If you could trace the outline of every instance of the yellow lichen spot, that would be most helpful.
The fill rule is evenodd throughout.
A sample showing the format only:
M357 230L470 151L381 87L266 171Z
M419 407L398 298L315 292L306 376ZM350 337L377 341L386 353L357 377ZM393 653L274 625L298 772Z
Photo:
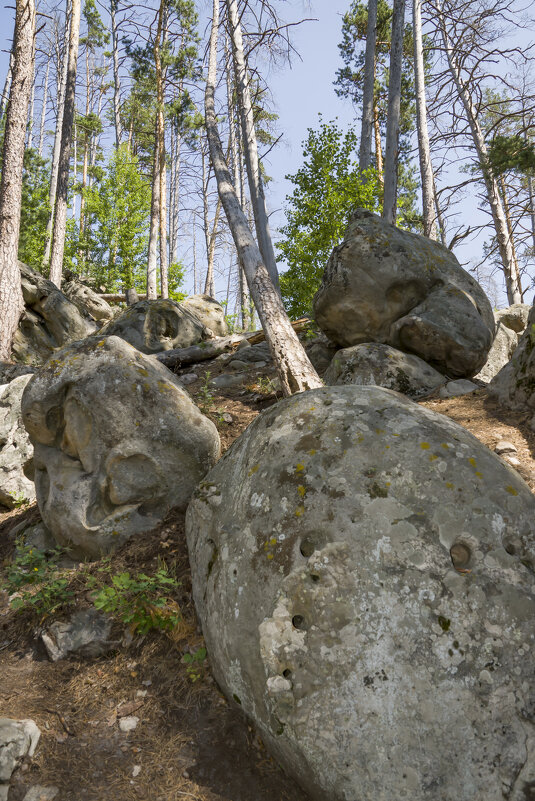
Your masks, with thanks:
M296 468L295 472L299 473L304 471L304 464L300 463L298 463L296 467Z
M274 557L275 556L271 553L267 554L267 560L272 560Z
M305 509L303 505L301 505L296 509L295 514L297 517L301 517L304 514L305 510Z
M143 367L136 366L136 368L137 372L144 376L148 376L148 370L145 368L141 368Z
M277 543L277 539L275 538L271 538L269 542L271 544L269 545L275 546Z
M104 339L102 340L101 340L97 343L96 347L104 347L106 343L106 340Z
M255 465L253 468L252 467L248 473L249 478L251 476L259 470L259 465Z
M308 454L311 456L315 455L316 451L315 449L312 449L308 451Z
M391 485L391 482L385 482L385 486L388 487L392 486Z
M445 449L449 449L449 445L447 443L443 443L442 442L441 447Z
M429 458L429 461L432 462L438 459L438 456L436 454L432 454Z
M402 436L398 433L392 433L392 436L397 437Z
M446 482L445 486L449 489L454 489L454 485L450 482Z
M476 460L472 457L468 459L469 463L474 467L476 466Z
M478 471L475 471L475 476L479 478L480 479L484 478L483 477L482 473Z
M375 430L377 434L384 434L386 430L378 428Z
M505 487L505 488L508 493L514 496L518 496L518 492L510 485L509 485Z
M306 494L306 487L302 485L299 485L297 489L299 495L303 498Z
M420 445L421 449L426 450L427 450L430 448L430 444L427 442L422 442Z

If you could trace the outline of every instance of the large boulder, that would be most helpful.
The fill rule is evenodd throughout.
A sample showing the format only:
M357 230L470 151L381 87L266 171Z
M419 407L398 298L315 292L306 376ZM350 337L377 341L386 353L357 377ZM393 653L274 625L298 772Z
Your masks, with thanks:
M422 398L446 383L445 377L417 356L401 352L387 345L376 343L366 343L339 350L335 355L324 376L324 380L327 385L374 385L397 391L413 398Z
M219 456L219 436L213 423L201 414L172 374L154 359L144 356L118 337L92 337L60 350L33 379L27 388L22 401L23 420L34 447L35 481L37 500L43 521L58 542L70 549L73 555L96 557L115 548L134 535L139 535L155 526L171 507L185 508L193 490Z
M65 294L79 309L84 315L89 315L95 320L103 324L114 318L114 311L110 305L93 290L88 286L80 281L72 274L69 278L63 285L63 290Z
M88 315L84 315L74 303L51 282L19 261L21 273L22 289L25 306L13 343L12 356L14 360L33 365L39 365L49 358L55 349L71 342L85 338L96 331L97 325Z
M101 329L100 333L107 336L113 335L121 338L145 354L151 354L173 349L187 347L210 337L211 334L196 316L176 302L169 299L158 299L156 300L144 300L137 302Z
M350 386L316 389L282 401L257 417L200 485L188 507L186 526L192 569L194 598L216 678L228 698L234 698L257 724L268 747L315 800L337 801L410 799L416 801L526 800L535 784L535 763L530 757L534 743L535 685L531 655L535 644L535 499L519 475L458 424L386 389Z
M368 211L358 208L352 215L342 244L335 248L327 264L321 285L313 300L316 321L329 338L343 347L369 342L380 342L417 355L440 371L453 376L471 376L483 366L494 336L494 317L489 301L479 284L461 267L451 251L428 238L400 230Z
M35 722L29 719L17 720L0 717L0 801L7 801L9 790L9 782L12 774L26 756L32 757L39 741L41 733Z
M486 383L490 382L509 361L512 357L515 350L518 344L518 335L513 329L498 320L494 341L488 354L486 363L483 367L475 376L475 378Z
M529 313L527 326L511 359L497 374L489 384L489 394L504 405L513 410L527 412L535 414L535 305ZM534 415L531 425L535 429L535 417Z
M531 308L529 304L514 304L506 308L495 311L495 318L497 323L500 322L505 326L518 334L522 334L526 327L529 314Z
M33 479L33 449L22 421L21 402L23 391L33 375L27 374L15 378L0 391L0 504L11 509L24 503L29 503L35 501L35 489Z
M213 298L208 295L205 294L201 295L195 295L187 298L180 303L181 307L186 309L196 316L205 327L213 332L213 336L226 336L228 333L228 327L223 307Z

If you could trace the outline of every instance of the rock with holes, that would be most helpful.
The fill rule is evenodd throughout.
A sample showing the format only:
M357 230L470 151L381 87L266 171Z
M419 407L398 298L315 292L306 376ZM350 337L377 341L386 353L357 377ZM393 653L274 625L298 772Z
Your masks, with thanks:
M535 643L535 499L521 477L462 427L396 393L375 387L346 386L317 389L285 399L259 415L198 487L188 508L186 526L192 569L194 597L216 678L229 699L234 698L259 728L266 745L314 799L337 801L410 799L414 801L525 800L535 783L535 683L531 656Z
M484 292L475 279L462 269L452 252L438 243L424 237L398 229L367 210L358 209L352 214L343 243L335 248L326 267L320 288L314 298L315 320L329 338L344 348L365 342L380 342L417 355L441 372L456 377L471 376L483 366L493 340L495 323L491 306Z
M33 443L36 494L43 521L56 540L76 555L94 558L117 547L134 535L140 536L160 522L171 507L185 508L194 488L219 456L219 438L214 424L204 417L172 374L154 359L143 355L118 337L92 337L60 350L33 379L23 395L22 406L23 421Z
M520 338L512 357L493 378L488 387L489 394L505 406L516 411L522 411L533 415L531 426L535 429L535 305L530 312L526 329Z
M0 393L0 504L11 509L35 501L35 488L33 480L33 449L22 421L21 402L24 389L33 376L25 373L9 382Z
M215 299L208 295L204 294L202 295L195 295L187 298L180 303L181 307L186 309L196 316L207 329L211 330L214 336L226 336L228 333L228 326L226 321L224 308Z
M506 308L495 311L496 323L500 322L506 327L518 334L522 334L526 327L530 310L530 305L521 303L514 304Z
M513 330L498 320L496 328L496 334L485 364L475 377L477 379L486 383L490 382L509 361L511 359L518 344L518 334Z
M110 305L91 288L76 278L75 274L70 274L69 279L63 285L63 290L65 294L84 314L88 314L94 319L102 324L111 320L114 316L114 311Z
M97 328L95 321L87 314L82 313L74 303L51 282L19 261L21 273L22 290L25 307L13 342L12 357L16 361L31 365L39 365L49 358L55 349L71 342L82 339L94 333Z
M169 299L141 300L129 308L101 329L100 333L107 336L113 335L122 338L143 353L150 354L178 348L184 348L210 337L211 333L197 317L178 303Z
M336 353L324 377L325 383L329 385L375 385L400 392L412 398L423 398L446 383L445 377L417 356L406 354L387 345L376 343L366 343L340 350Z

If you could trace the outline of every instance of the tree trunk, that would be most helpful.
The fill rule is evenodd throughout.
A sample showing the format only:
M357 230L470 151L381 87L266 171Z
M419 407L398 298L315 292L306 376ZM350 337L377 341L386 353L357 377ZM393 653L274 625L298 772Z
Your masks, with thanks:
M78 167L77 162L78 155L77 142L77 127L76 122L74 122L73 145L73 184L76 185L77 181L77 171ZM76 208L77 204L76 201L77 195L75 191L73 192L72 207L72 217L76 219Z
M368 0L368 13L365 56L363 86L363 102L361 132L359 155L359 170L362 172L370 167L372 163L372 139L374 119L374 100L376 33L377 25L377 0Z
M279 295L274 287L258 247L255 242L239 203L225 158L219 134L215 106L215 88L217 76L217 44L219 20L219 0L213 0L213 14L209 52L209 64L205 95L205 117L211 157L217 182L219 194L238 253L242 261L250 288L280 380L282 390L286 396L309 389L321 387L322 383L307 356L289 320Z
M44 129L45 125L48 94L48 87L51 53L51 51L48 55L45 77L43 92L42 107L41 113L39 137L38 154L41 158L42 154L44 137Z
M28 148L31 149L33 145L33 137L34 115L35 89L35 82L36 78L34 73L31 94L29 115L28 124Z
M227 8L231 33L236 81L236 89L241 120L243 145L251 200L253 208L258 245L266 268L276 290L280 294L279 278L270 231L260 170L253 108L250 95L249 82L244 54L241 27L238 13L237 0L227 0Z
M507 189L505 183L504 176L500 174L499 181L499 185L507 226L512 251L514 272L517 281L520 294L523 295L520 277L520 273L514 239L513 228L507 195Z
M167 246L167 182L164 109L164 72L162 64L159 42L154 50L157 93L157 138L158 158L160 193L159 235L160 251L160 285L162 298L168 298L168 269ZM164 0L162 0L160 11L162 18L162 27L165 5ZM162 36L164 47L166 40L165 31Z
M396 220L397 194L397 180L399 149L400 110L403 44L405 0L394 0L393 9L388 96L388 105L385 156L384 187L383 218L391 224L395 224Z
M75 109L76 76L79 40L80 16L80 0L72 0L71 23L69 38L68 59L68 67L63 118L58 176L51 254L49 279L59 287L61 283L66 230L66 218L68 195L70 156L72 133Z
M52 159L49 193L49 217L46 230L46 242L42 265L46 269L50 262L52 241L52 233L54 220L61 142L68 64L68 54L67 43L69 39L69 29L72 15L71 0L66 0L64 42L64 51L63 60L60 70L59 59L59 41L58 44L58 76L57 99L57 117Z
M434 179L430 150L426 106L421 14L421 0L413 0L413 23L415 90L419 158L422 189L422 200L424 231L424 235L433 240L437 240L437 230L435 204Z
M2 95L0 106L0 119L4 119L3 118L6 112L10 91L12 80L13 68L14 62L14 58L13 47L10 53L9 65L7 74Z
M461 77L460 71L446 27L445 21L440 2L436 2L437 15L450 72L460 99L463 105L482 172L492 216L505 279L508 302L512 304L522 302L522 296L515 271L512 247L504 211L500 199L498 185L489 167L487 149L481 127L477 118L477 113L468 90Z
M151 209L148 250L147 273L147 297L154 300L157 296L157 268L158 234L161 229L161 169L159 156L160 152L160 131L163 126L161 119L163 115L163 106L160 110L161 76L161 56L160 52L163 26L163 19L165 0L161 0L158 15L157 30L153 48L157 85L157 102L152 184ZM158 72L160 76L160 85L158 85Z
M215 298L214 269L215 248L221 210L221 198L218 198L213 223L212 230L209 238L207 254L208 261L208 265L204 290L204 293L209 295L211 297Z
M172 147L171 145L172 156L170 190L169 227L169 265L178 262L178 232L180 189L181 142L181 135L177 125L176 130L172 131Z
M0 360L10 360L12 342L23 307L20 272L17 259L21 209L23 162L29 101L32 83L34 59L34 42L36 13L34 0L16 0L12 77L6 117L3 148L3 165L0 185Z
M112 36L113 72L114 83L113 106L115 134L115 147L118 148L121 140L122 131L122 127L120 115L120 86L119 69L118 46L118 37L116 20L117 0L111 0L110 5L111 28Z
M384 188L384 170L382 148L380 127L377 107L374 100L374 134L375 142L376 164L379 181L382 187Z

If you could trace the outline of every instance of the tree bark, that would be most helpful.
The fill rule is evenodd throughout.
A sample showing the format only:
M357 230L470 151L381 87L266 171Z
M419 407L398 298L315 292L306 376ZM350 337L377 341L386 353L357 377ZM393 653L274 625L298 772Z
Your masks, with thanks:
M421 0L413 0L413 22L414 56L415 90L419 160L422 189L422 200L424 235L433 240L437 240L437 226L435 204L434 177L431 159L427 119L422 31L421 14Z
M13 47L10 53L9 67L7 73L1 100L0 107L0 119L3 119L7 109L7 105L9 97L12 80L13 68L14 62L14 58Z
M118 46L118 38L116 18L117 0L111 0L110 5L111 28L112 36L113 72L114 83L113 106L115 134L115 147L118 148L121 140L122 132L122 127L120 113L120 84L119 69Z
M77 63L78 53L81 5L80 0L72 0L71 23L69 38L67 79L65 94L65 105L63 118L57 189L53 230L49 279L59 287L61 283L66 230L66 219L68 195L70 156L72 133L74 119Z
M368 14L363 85L363 103L360 146L359 151L359 170L362 172L370 167L372 163L372 139L374 119L374 95L377 16L377 0L368 0Z
M383 218L391 224L395 224L396 220L397 194L397 180L399 149L400 110L403 44L405 0L394 0L393 9L388 96L388 105L385 156L384 187Z
M241 27L238 12L237 0L227 0L227 6L233 50L234 63L236 79L236 89L242 128L243 147L247 171L250 195L253 209L258 245L266 268L276 290L280 294L279 278L270 231L258 156L258 152L253 109L250 93L248 73L244 55Z
M34 74L32 85L28 123L28 147L30 150L33 146L33 137L34 115L35 89L35 69Z
M215 106L215 88L217 76L217 46L219 19L219 0L213 0L213 15L209 51L209 63L205 94L205 118L211 157L221 200L238 253L241 258L250 288L280 380L282 391L286 396L313 388L321 387L322 383L307 356L288 318L281 299L272 282L239 203L225 158L219 134Z
M20 224L23 164L27 117L32 83L34 59L34 45L36 10L34 0L17 0L14 31L12 76L5 125L3 151L3 165L0 185L0 360L10 360L12 342L23 307L20 272L17 259Z
M164 71L162 67L161 53L159 45L155 50L155 63L157 94L157 138L160 196L159 233L160 255L160 285L162 298L168 298L168 268L167 245L167 181L165 135L164 104ZM162 0L160 10L162 17L162 26L165 6L164 0ZM166 40L165 31L162 36L164 47Z
M161 72L160 52L163 26L163 19L165 0L161 0L158 15L158 24L153 49L157 80L157 103L155 127L155 135L152 182L151 213L149 235L147 269L147 295L149 299L157 299L157 269L158 235L161 228L161 169L159 161L160 149L160 132L161 126L160 115L163 115L163 108L160 110L160 90L158 82L158 64L160 64L160 78Z
M441 5L437 0L436 7L438 14L438 20L449 69L459 97L463 105L482 172L494 226L505 279L508 302L512 304L522 302L522 294L515 271L512 245L502 204L500 200L498 185L492 173L488 163L488 153L483 134L471 96L461 77L460 69L447 30L444 16Z
M374 130L375 142L376 164L379 181L384 190L384 168L383 159L380 127L377 107L374 100Z
M44 129L45 125L48 96L48 87L51 53L51 51L48 55L45 77L43 92L39 137L38 154L41 158L42 154L44 137Z

